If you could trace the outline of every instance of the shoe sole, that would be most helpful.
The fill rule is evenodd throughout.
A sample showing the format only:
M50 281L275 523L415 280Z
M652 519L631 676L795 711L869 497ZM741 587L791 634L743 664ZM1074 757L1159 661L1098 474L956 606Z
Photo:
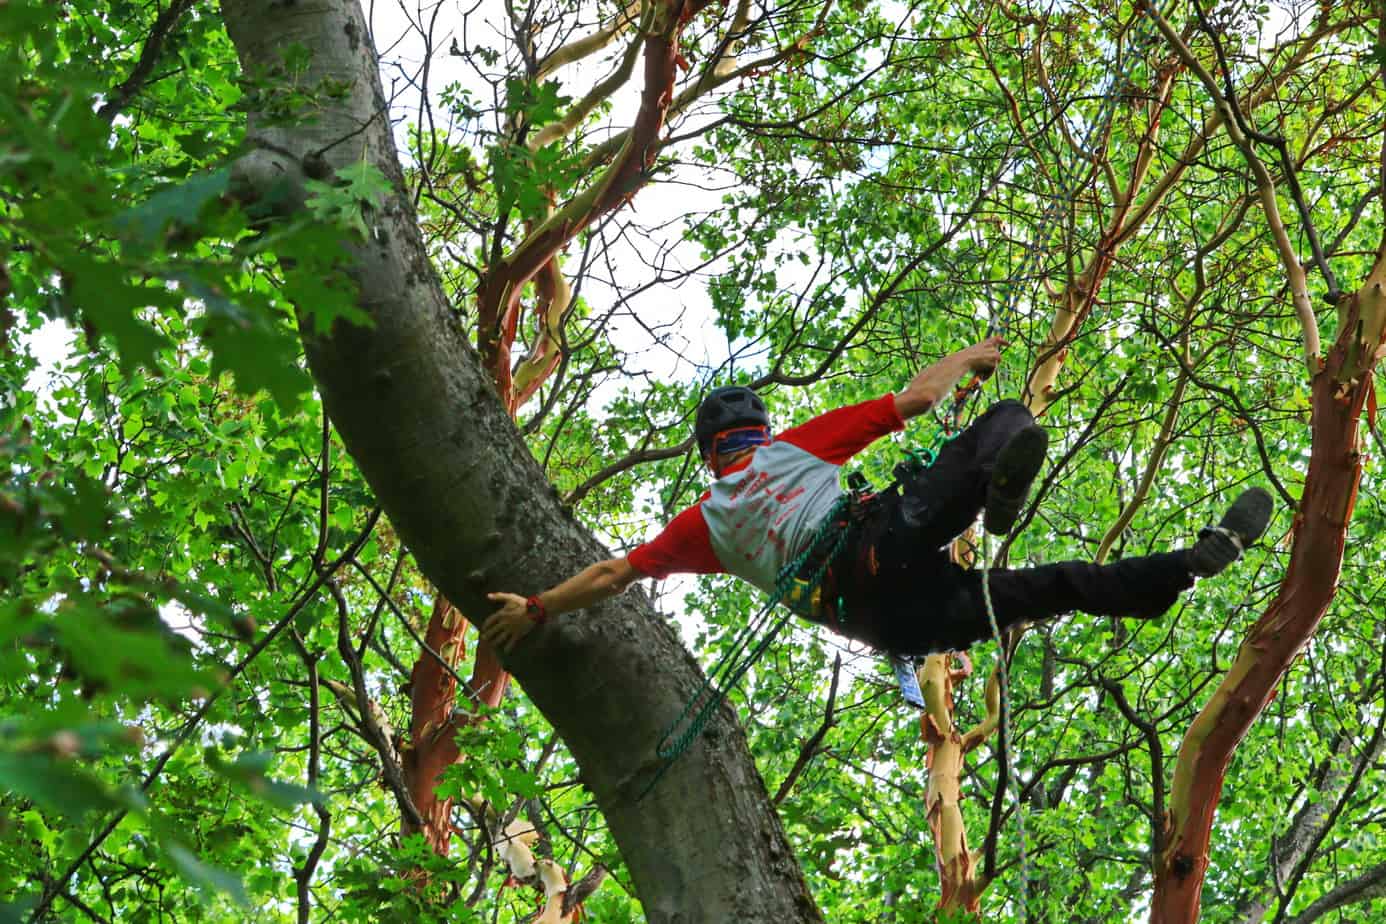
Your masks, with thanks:
M1260 488L1252 488L1238 496L1224 514L1217 527L1200 531L1198 540L1189 551L1189 569L1197 577L1210 577L1219 574L1242 557L1243 553L1263 534L1268 525L1273 508L1273 502L1268 492Z
M1263 534L1269 523L1273 508L1273 500L1267 491L1259 487L1248 489L1238 497L1224 515L1218 526L1235 532L1240 539L1244 550L1249 547Z
M1028 496L1031 484L1041 468L1045 459L1049 440L1047 431L1035 424L1020 431L1003 447L993 471L988 489L983 524L986 531L994 535L1006 535L1013 526Z

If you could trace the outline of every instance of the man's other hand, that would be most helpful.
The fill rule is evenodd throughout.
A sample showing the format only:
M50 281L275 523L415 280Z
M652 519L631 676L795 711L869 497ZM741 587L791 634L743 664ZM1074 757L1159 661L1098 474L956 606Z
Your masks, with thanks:
M508 652L534 628L535 622L528 610L527 598L514 594L501 592L488 594L488 599L501 604L500 608L493 612L484 622L480 630L482 638L501 650Z
M1001 359L1001 351L1008 343L999 335L995 335L966 348L956 354L968 370L983 378L987 377L995 370Z
M929 410L942 400L963 376L974 372L980 379L989 376L1000 362L1002 349L1007 342L998 335L952 353L918 373L905 389L895 396L896 408L902 419L907 420Z

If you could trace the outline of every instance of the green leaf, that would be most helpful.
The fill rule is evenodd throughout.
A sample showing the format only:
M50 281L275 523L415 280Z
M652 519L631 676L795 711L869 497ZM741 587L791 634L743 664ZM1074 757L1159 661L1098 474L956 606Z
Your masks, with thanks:
M223 761L215 750L208 750L208 763L218 773L237 784L252 795L265 800L276 807L287 809L302 804L323 802L323 796L310 788L269 778L267 774L272 755L266 752L248 752L238 755L235 760L229 763Z
M559 94L559 81L547 81L539 86L533 94L526 99L527 114L532 124L537 127L558 119L572 98Z
M235 300L221 287L187 275L179 275L179 279L189 295L199 300L205 308L205 315L195 327L202 339L212 347L212 374L230 371L234 377L238 391L252 396L262 390L268 391L286 412L296 409L311 386L308 378L298 363L299 346L295 337L267 312L265 306Z
M227 193L230 180L230 169L224 167L195 175L181 183L165 187L151 195L142 203L116 216L112 223L116 232L130 237L145 248L158 245L167 229L196 227L204 209Z
M341 188L361 204L379 208L383 204L386 198L393 190L388 180L373 163L363 159L337 170L336 174L342 184Z
M196 668L187 654L191 643L167 628L150 601L131 593L102 599L86 595L71 595L59 605L53 624L56 640L70 669L92 690L131 697L176 702L194 695L205 695L217 683L213 674Z
M138 284L128 279L126 270L114 264L103 263L84 257L73 256L67 263L68 304L91 323L98 334L109 334L114 340L123 364L129 369L137 365L156 366L156 354L170 345L166 337L156 331L145 318L153 306L169 301L167 294Z
M391 191L390 184L373 164L362 160L336 171L337 182L331 184L313 180L306 184L309 194L306 204L309 210L320 220L352 232L358 239L367 239L371 234L369 216L383 204L384 199Z
M215 866L202 862L193 852L177 842L169 840L162 844L163 851L179 874L197 887L208 891L226 894L241 907L249 907L250 902L240 878Z
M113 810L122 806L122 802L105 783L65 760L59 760L42 753L0 753L0 789L32 800L41 806L64 816L78 818L90 812Z

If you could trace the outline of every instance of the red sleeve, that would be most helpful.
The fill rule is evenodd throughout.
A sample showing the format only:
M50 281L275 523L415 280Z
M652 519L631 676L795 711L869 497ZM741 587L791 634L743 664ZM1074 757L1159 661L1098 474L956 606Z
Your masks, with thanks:
M888 394L880 398L841 408L820 415L775 437L776 441L784 441L803 449L831 464L840 465L880 437L904 429L904 422L895 405L894 395Z
M708 529L700 508L701 502L682 511L655 539L637 547L628 556L629 563L638 571L649 577L662 579L673 573L723 573L725 569L712 550Z

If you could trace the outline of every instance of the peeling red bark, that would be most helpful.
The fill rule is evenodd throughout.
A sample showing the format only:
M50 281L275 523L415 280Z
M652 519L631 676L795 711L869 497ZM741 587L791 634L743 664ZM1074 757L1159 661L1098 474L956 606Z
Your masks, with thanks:
M1157 861L1151 919L1156 924L1184 924L1198 919L1202 886L1208 865L1211 831L1227 768L1238 744L1273 697L1278 682L1314 634L1335 595L1361 471L1358 432L1364 402L1373 389L1373 370L1382 335L1382 263L1380 259L1365 287L1354 295L1341 313L1341 330L1325 364L1312 380L1312 448L1304 490L1292 530L1291 560L1278 594L1246 636L1224 680L1185 735L1172 783L1164 851Z
M434 789L439 776L458 756L452 713L456 691L456 682L437 660L423 651L411 671L411 720L409 740L401 755L410 794L424 821L421 833L406 820L402 824L402 834L422 833L435 854L446 855L449 848L452 800L438 797ZM450 660L449 653L463 654L465 622L443 597L436 599L425 638L428 646Z
M644 87L639 108L627 143L597 181L532 231L514 252L490 270L478 296L478 348L507 405L511 389L511 353L521 308L520 295L524 287L572 238L598 218L628 202L649 179L650 171L664 142L660 137L666 113L673 97L679 58L679 34L688 21L706 6L709 0L666 0L644 44Z
M401 823L401 834L422 833L432 850L439 855L448 855L452 828L452 800L438 797L435 786L443 771L462 757L455 739L458 729L477 720L477 712L456 709L457 681L432 654L423 651L411 671L411 721L409 739L401 752L406 784L425 825L417 830L406 820ZM459 611L440 595L436 599L424 641L455 668L465 655L465 634L468 624ZM478 647L469 688L476 701L494 708L501 702L510 676L503 670L490 645L481 643Z
M966 828L961 809L961 777L965 755L962 735L953 722L953 683L970 673L970 661L964 670L954 672L948 665L949 656L933 656L926 661L922 673L928 708L920 717L921 736L927 745L926 763L929 784L925 799L926 815L934 843L940 886L939 909L961 909L974 913L979 910L981 894L989 883L977 874L976 859L968 845Z
M571 302L571 294L556 256L544 264L534 280L536 295L532 311L537 333L535 340L524 362L518 368L522 372L512 380L509 394L501 396L507 400L507 409L513 418L556 369L561 361L561 351L558 339L559 330ZM530 367L530 374L523 374L524 367Z

